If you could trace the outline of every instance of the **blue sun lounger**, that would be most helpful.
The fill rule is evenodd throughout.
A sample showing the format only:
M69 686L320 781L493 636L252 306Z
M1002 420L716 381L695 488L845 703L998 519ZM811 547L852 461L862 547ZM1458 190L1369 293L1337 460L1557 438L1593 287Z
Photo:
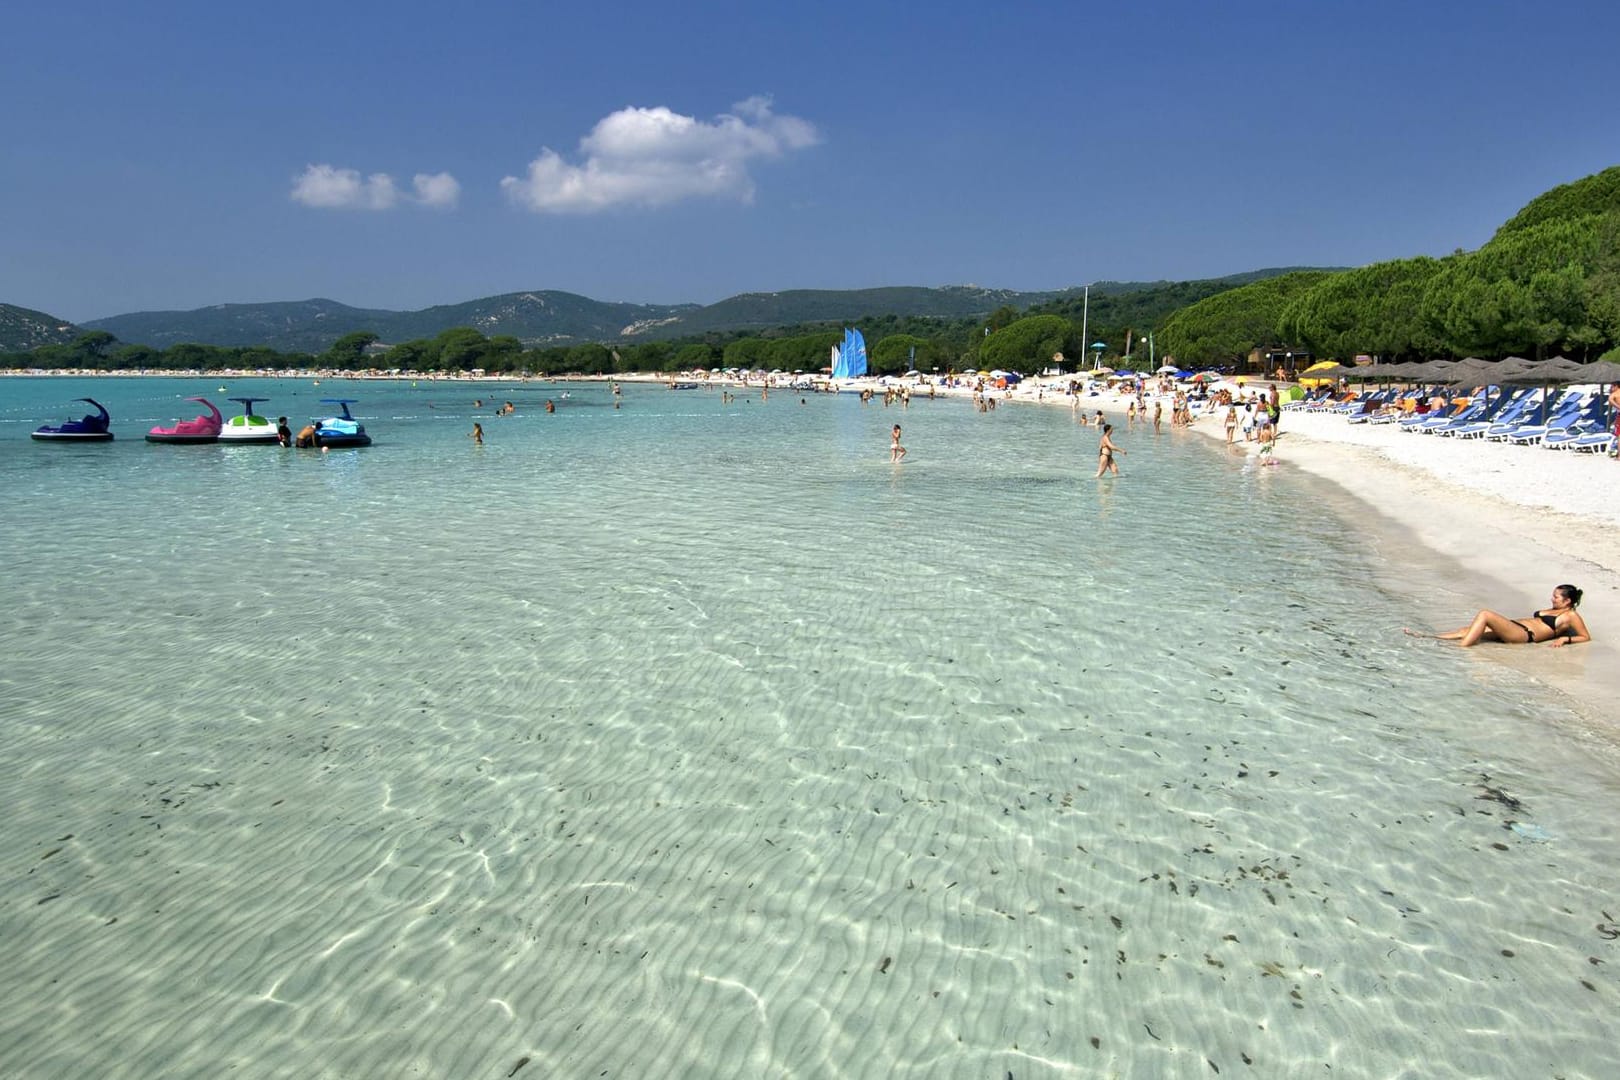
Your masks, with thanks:
M1550 432L1543 437L1542 446L1548 449L1571 450L1582 452L1608 452L1613 444L1614 434L1603 417L1590 420L1584 419L1562 432Z
M1500 406L1500 402L1488 402L1480 389L1476 389L1472 393L1468 404L1461 409L1448 415L1431 415L1426 421L1406 426L1405 430L1414 431L1425 434L1443 434L1448 430L1473 422L1482 421L1493 411L1492 404Z
M1578 424L1597 420L1601 403L1596 396L1582 393L1570 392L1561 400L1553 418L1544 425L1526 424L1498 439L1520 445L1540 443L1548 435L1554 433L1565 433Z
M1545 421L1536 420L1542 415L1539 393L1533 407L1527 408L1516 421L1495 423L1484 435L1490 441L1536 442L1549 430L1564 429L1577 420L1590 395L1582 391L1566 390L1547 408Z
M1391 388L1377 391L1365 398L1351 403L1354 407L1348 411L1348 423L1356 424L1372 422L1383 407L1397 400L1397 391Z
M1533 410L1538 401L1537 392L1534 388L1525 387L1509 391L1500 391L1486 415L1440 429L1437 434L1466 439L1483 437L1493 426L1519 423Z

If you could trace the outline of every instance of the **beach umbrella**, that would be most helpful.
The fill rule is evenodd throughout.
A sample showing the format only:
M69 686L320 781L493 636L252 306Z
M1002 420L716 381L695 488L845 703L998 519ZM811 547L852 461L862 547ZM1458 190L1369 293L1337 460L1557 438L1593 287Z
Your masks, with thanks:
M1603 385L1620 383L1620 364L1612 361L1600 360L1581 365L1579 383L1592 383ZM1608 418L1610 431L1614 430L1617 416L1611 407Z
M1489 396L1489 387L1493 385L1501 385L1504 377L1518 374L1518 370L1503 363L1493 363L1470 357L1458 362L1449 374L1450 386L1454 389L1472 389L1484 386L1487 400Z
M1570 377L1579 373L1582 366L1563 358L1535 363L1522 358L1510 357L1499 366L1508 370L1501 378L1506 384L1539 386L1543 389L1539 423L1546 423L1550 400L1550 388L1555 385L1562 386L1571 385L1576 381Z
M1472 390L1483 386L1487 409L1489 405L1491 385L1502 386L1504 379L1520 373L1523 365L1529 363L1521 358L1515 358L1497 363L1486 361L1476 357L1469 357L1458 362L1451 372L1451 388Z
M1580 377L1576 382L1605 385L1620 383L1620 363L1604 360L1600 360L1580 365Z
M1363 369L1362 378L1370 380L1383 380L1394 381L1405 377L1405 370L1410 366L1401 362L1396 364L1382 364Z
M1469 357L1455 363L1450 373L1451 380L1455 383L1461 383L1471 380L1479 380L1470 385L1480 385L1495 382L1505 372L1504 364L1485 361L1479 358Z
M1583 365L1562 357L1556 357L1551 359L1530 365L1530 369L1523 378L1534 384L1565 386L1574 385L1586 381L1583 376Z
M1407 370L1414 365L1406 363L1395 363L1378 365L1374 368L1369 369L1362 377L1365 379L1388 382L1404 381L1407 377Z
M1451 373L1458 365L1457 361L1438 359L1414 365L1409 377L1423 381L1434 382L1449 379Z
M1537 369L1537 365L1522 357L1511 356L1491 365L1491 374L1494 381L1511 385L1521 385L1534 382L1533 374Z
M1318 386L1324 383L1335 383L1341 378L1348 378L1357 374L1354 369L1345 367L1335 362L1329 362L1312 366L1301 373L1298 382L1300 386Z

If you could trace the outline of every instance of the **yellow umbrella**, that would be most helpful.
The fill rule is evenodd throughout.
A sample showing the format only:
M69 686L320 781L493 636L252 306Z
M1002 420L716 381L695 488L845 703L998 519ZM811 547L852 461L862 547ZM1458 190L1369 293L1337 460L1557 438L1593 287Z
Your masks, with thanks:
M1336 361L1325 361L1313 365L1303 371L1297 381L1300 386L1313 388L1325 384L1332 384L1352 369L1344 368ZM1319 377L1312 377L1313 372L1320 373Z

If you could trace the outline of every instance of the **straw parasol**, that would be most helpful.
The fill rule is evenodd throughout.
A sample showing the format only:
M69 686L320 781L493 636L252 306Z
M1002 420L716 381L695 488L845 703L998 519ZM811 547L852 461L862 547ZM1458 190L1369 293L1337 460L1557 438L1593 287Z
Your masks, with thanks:
M1377 365L1369 370L1364 377L1390 381L1404 381L1409 377L1412 369L1420 366L1409 362L1404 363L1386 364Z
M1580 376L1575 382L1605 385L1620 383L1620 363L1604 360L1599 360L1579 366Z
M1405 378L1423 382L1439 382L1448 381L1458 362L1449 360L1439 359L1406 366Z
M1504 375L1510 373L1506 365L1510 362L1493 363L1474 357L1469 357L1455 363L1448 376L1454 388L1468 388L1498 384Z
M1504 363L1492 363L1476 357L1468 357L1457 363L1450 375L1452 390L1471 390L1482 387L1487 411L1491 397L1490 390L1493 385L1499 385L1504 373Z
M1561 357L1537 363L1517 358L1510 358L1502 362L1504 367L1518 360L1512 371L1504 375L1502 380L1505 384L1538 386L1542 387L1541 416L1539 422L1545 423L1548 412L1551 387L1573 385L1582 366Z
M1511 357L1502 361L1502 381L1509 385L1528 385L1532 387L1546 387L1550 385L1571 385L1571 376L1578 376L1582 365L1562 356L1552 359L1545 359L1538 364L1530 359L1518 359Z

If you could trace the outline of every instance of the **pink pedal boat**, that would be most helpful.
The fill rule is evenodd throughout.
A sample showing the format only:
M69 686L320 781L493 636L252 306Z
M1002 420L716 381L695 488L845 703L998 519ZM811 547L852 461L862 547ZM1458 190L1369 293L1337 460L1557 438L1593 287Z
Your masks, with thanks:
M192 397L185 400L198 402L207 407L212 416L200 415L192 420L178 422L172 428L152 427L145 437L147 442L160 443L191 444L212 443L217 441L223 426L223 416L211 402L201 397Z

